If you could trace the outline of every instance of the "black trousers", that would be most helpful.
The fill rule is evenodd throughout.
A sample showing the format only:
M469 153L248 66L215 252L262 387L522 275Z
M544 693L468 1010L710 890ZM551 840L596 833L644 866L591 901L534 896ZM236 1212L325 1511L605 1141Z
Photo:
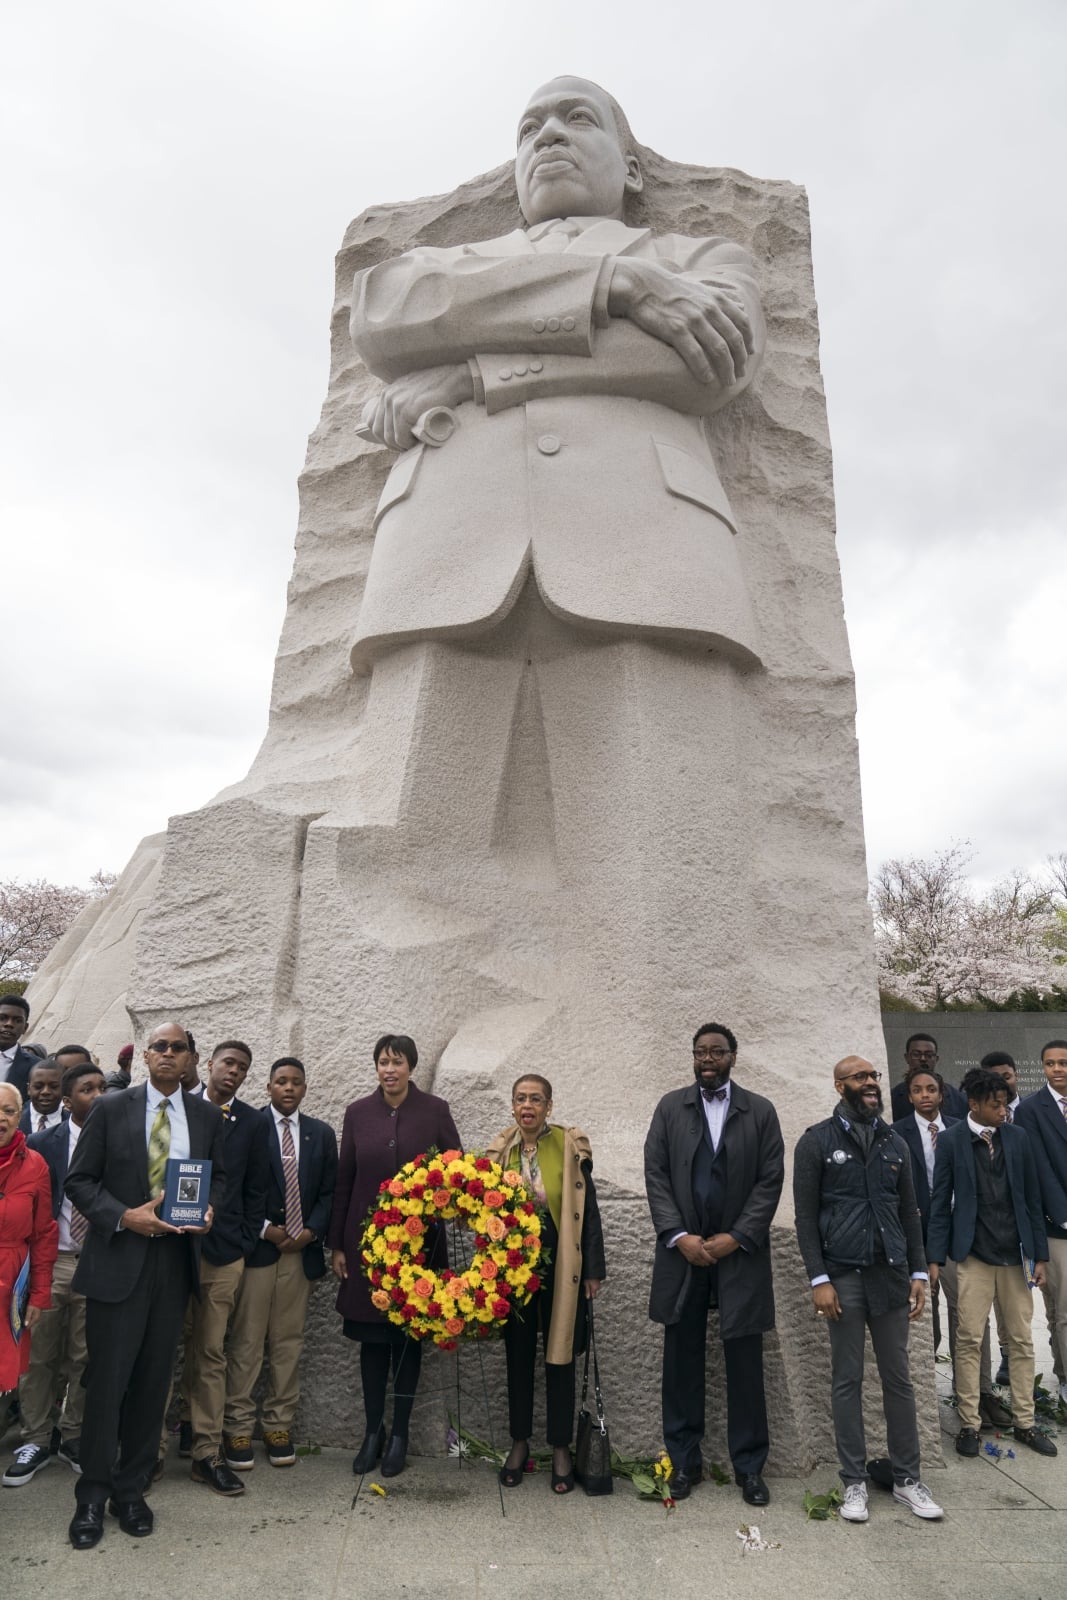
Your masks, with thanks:
M422 1343L408 1337L404 1330L392 1324L386 1324L387 1336L385 1340L366 1340L361 1343L360 1366L367 1431L372 1432L383 1424L390 1366L393 1374L393 1409L391 1432L407 1439L421 1369L422 1357Z
M678 1322L665 1328L662 1383L663 1443L677 1469L694 1471L701 1459L700 1449L705 1430L705 1374L708 1312L714 1305L714 1269L694 1269L687 1303ZM741 1474L760 1473L765 1465L769 1444L763 1369L762 1333L723 1341L727 1402L727 1439L733 1469Z
M86 1335L88 1355L85 1379L86 1393L81 1438L81 1472L75 1490L79 1503L101 1502L110 1492L121 1501L142 1495L155 1465L178 1343L192 1283L191 1243L184 1237L159 1236L150 1242L139 1279L127 1299L113 1304L86 1297Z
M510 1433L514 1440L530 1439L533 1431L534 1383L539 1332L546 1348L552 1308L552 1284L550 1278L520 1313L512 1313L505 1322L504 1337L506 1357ZM565 1365L546 1364L546 1435L549 1446L570 1446L573 1436L575 1401L575 1372L573 1359Z

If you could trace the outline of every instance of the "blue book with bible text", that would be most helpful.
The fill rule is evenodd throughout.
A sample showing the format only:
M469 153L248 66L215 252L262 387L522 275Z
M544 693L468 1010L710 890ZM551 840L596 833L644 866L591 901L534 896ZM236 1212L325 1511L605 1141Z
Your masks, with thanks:
M29 1296L30 1259L28 1254L14 1282L10 1307L10 1327L13 1340L17 1345L21 1338Z
M210 1159L185 1159L171 1158L167 1160L163 1202L159 1212L161 1220L175 1227L203 1228L209 1203L212 1163Z

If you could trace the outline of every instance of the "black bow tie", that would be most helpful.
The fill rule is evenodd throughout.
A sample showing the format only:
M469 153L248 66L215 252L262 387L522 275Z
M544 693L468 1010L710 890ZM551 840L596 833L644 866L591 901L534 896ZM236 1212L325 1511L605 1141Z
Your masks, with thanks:
M728 1091L726 1087L713 1090L703 1088L701 1092L705 1099L710 1102L716 1100L723 1101L727 1099Z

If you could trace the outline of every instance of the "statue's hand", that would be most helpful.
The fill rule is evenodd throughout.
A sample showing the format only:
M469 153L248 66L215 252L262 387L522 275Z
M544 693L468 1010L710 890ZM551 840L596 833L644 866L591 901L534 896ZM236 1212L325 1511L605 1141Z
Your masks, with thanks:
M608 297L609 315L627 318L647 333L674 348L695 378L706 384L718 383L727 390L744 377L749 356L754 350L752 325L735 289L717 287L679 276L656 262L621 256L615 262Z
M434 406L452 407L474 398L474 385L469 367L465 363L415 371L405 375L387 386L381 393L366 404L362 416L362 427L376 442L393 450L402 451L410 448L417 442L411 430L422 413Z

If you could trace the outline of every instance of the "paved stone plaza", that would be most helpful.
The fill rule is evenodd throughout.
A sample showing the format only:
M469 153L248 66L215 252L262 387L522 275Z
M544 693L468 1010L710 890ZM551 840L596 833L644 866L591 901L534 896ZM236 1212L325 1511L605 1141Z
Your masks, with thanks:
M172 1443L166 1474L151 1496L158 1526L152 1538L136 1542L122 1534L113 1518L98 1550L76 1554L65 1541L73 1503L73 1478L64 1463L54 1463L23 1489L0 1490L5 1527L4 1588L10 1594L101 1600L137 1595L143 1600L207 1591L217 1600L256 1596L257 1591L343 1600L397 1596L412 1600L465 1600L504 1594L541 1600L623 1600L668 1594L676 1600L721 1593L733 1600L807 1600L830 1593L874 1600L982 1595L992 1600L1062 1600L1067 1591L1067 1438L1058 1460L1042 1460L1020 1446L1015 1459L961 1461L952 1449L955 1410L941 1404L946 1466L926 1473L931 1490L947 1511L943 1523L923 1522L872 1487L868 1525L808 1522L802 1504L805 1489L827 1490L837 1482L833 1467L819 1468L804 1479L772 1478L773 1505L757 1520L762 1536L780 1547L744 1555L736 1530L749 1519L736 1488L705 1483L672 1514L639 1499L623 1482L611 1498L590 1500L580 1491L554 1502L545 1475L533 1475L518 1491L501 1491L490 1466L421 1457L379 1497L367 1477L357 1497L350 1452L329 1449L286 1470L270 1470L260 1452L243 1500L226 1501L193 1484ZM1049 1370L1047 1345L1038 1344L1038 1369ZM948 1369L939 1365L939 1389L948 1393Z

